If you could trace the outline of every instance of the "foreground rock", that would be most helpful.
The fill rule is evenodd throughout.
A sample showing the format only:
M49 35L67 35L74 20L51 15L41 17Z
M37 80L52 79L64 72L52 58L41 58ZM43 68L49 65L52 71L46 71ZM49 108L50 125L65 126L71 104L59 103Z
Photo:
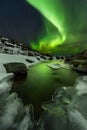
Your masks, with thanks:
M83 51L82 53L78 54L77 54L71 59L70 63L72 67L73 68L79 72L86 73L87 73L87 50Z
M27 68L25 64L23 63L14 62L10 63L4 64L4 66L6 69L7 73L14 73L16 77L17 76L19 75L23 76L27 76Z

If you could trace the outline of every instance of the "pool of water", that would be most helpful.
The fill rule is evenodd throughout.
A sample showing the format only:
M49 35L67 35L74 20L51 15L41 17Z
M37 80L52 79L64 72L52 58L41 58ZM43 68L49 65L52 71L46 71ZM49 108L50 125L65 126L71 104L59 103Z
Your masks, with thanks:
M72 86L75 82L76 78L80 77L79 76L79 74L75 71L62 68L57 69L53 69L47 66L48 63L44 62L46 63L41 63L37 65L30 67L29 69L27 78L17 77L14 81L12 89L12 91L16 91L17 92L19 97L21 97L21 98L25 105L26 104L33 104L34 108L34 113L36 118L40 118L38 117L40 116L42 111L43 111L41 108L42 104L47 101L50 100L53 93L57 87Z

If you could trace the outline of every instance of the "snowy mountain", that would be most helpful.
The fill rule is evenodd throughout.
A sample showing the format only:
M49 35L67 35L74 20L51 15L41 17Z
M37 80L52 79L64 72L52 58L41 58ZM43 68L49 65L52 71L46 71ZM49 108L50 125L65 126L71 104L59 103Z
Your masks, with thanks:
M48 59L51 60L56 58L51 57L53 56L40 54L38 53L40 52L34 51L29 47L27 45L23 44L20 42L13 40L9 39L5 37L0 36L0 53L9 54L17 54L18 56L18 54L30 56L34 56L35 57L39 60L40 60L40 58L44 59Z
M0 53L4 53L15 54L21 54L28 55L29 48L25 45L16 41L12 40L9 39L4 37L0 37Z

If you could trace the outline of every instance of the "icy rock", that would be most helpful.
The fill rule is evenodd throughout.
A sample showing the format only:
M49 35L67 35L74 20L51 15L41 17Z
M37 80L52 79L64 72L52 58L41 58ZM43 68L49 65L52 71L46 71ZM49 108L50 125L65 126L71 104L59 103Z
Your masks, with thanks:
M67 124L68 126L67 122L67 118L65 108L63 108L63 107L58 105L50 104L48 107L47 105L44 109L46 110L42 113L44 114L42 115L39 121L39 126L40 128L44 128L44 130L67 130Z

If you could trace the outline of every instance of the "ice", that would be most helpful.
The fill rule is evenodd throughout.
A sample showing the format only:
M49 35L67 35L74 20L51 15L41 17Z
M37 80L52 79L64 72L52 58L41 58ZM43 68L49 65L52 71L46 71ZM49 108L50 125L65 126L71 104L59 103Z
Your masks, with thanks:
M81 114L78 110L75 109L70 111L69 109L68 114L70 125L70 130L87 130L87 121Z
M10 90L11 88L12 82L10 80L13 76L13 74L11 72L10 74L0 73L0 94Z
M63 88L57 88L52 97L52 100L44 104L43 105L43 112L39 119L38 123L34 118L33 108L32 105L24 106L24 105L21 100L17 95L17 93L10 93L11 88L12 84L11 78L14 76L12 73L7 74L7 73L3 71L3 73L0 73L0 130L87 130L87 76L80 77L76 82L74 86L70 87L69 86L65 87L66 86L60 86Z
M54 59L53 63L48 63L47 66L53 69L57 69L61 68L70 69L70 66L68 64L64 63L63 59L62 61L56 61L56 63Z
M87 76L83 76L85 77L80 77L76 82L74 86L70 88L71 87L69 87L65 89L65 87L60 89L57 89L54 94L53 99L52 101L47 103L44 105L43 106L44 111L43 114L40 119L39 123L40 129L43 128L46 130L78 130L87 130L87 90ZM66 100L70 102L66 103Z
M85 76L81 78L77 81L79 83L76 85L77 95L80 96L87 93L87 76Z
M6 69L4 67L2 63L0 63L0 73L6 73Z
M29 130L33 130L33 129L35 122L33 119L33 115L31 113L31 106L25 106L25 108L21 100L18 98L16 93L14 93L10 94L9 92L11 88L11 83L10 85L11 80L10 79L12 78L13 74L7 74L3 73L5 74L0 74L0 130L9 130L7 129L12 130L28 130L29 127Z

